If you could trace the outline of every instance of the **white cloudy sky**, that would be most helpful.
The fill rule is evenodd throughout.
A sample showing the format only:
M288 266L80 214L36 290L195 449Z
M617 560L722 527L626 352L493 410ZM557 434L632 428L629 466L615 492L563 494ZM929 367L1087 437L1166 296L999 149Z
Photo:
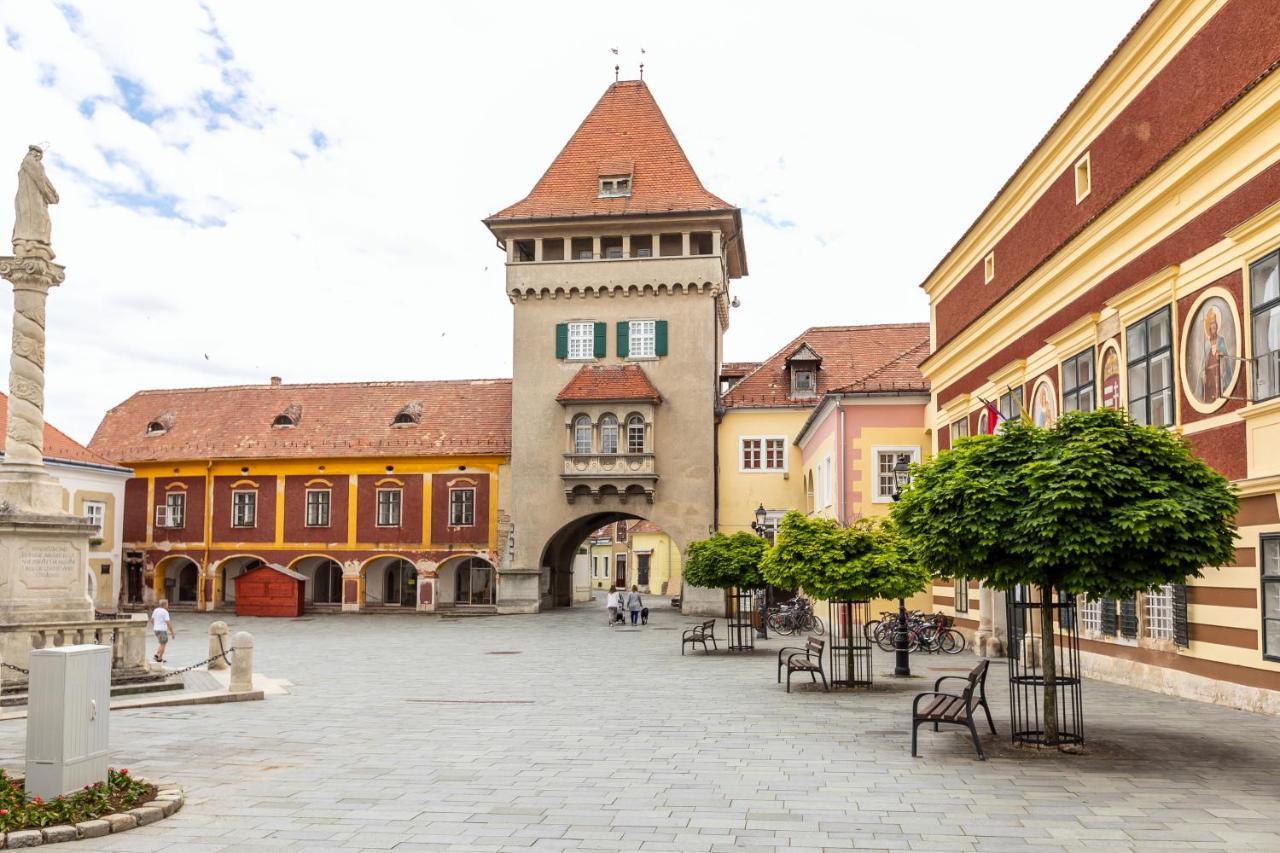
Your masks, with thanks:
M0 146L0 229L9 230L16 168L29 142L48 142L47 169L62 198L54 216L54 246L69 275L50 300L47 413L51 421L86 442L105 410L140 388L262 382L275 373L291 382L510 375L510 307L503 294L501 256L480 219L524 195L613 77L611 47L621 47L624 77L634 76L639 47L646 49L646 78L708 189L743 207L751 274L735 288L741 300L725 345L729 359L762 358L807 325L927 319L926 303L917 287L1141 13L1148 0L779 3L729 2L618 4L314 2L51 2L0 0L0 85L5 104Z

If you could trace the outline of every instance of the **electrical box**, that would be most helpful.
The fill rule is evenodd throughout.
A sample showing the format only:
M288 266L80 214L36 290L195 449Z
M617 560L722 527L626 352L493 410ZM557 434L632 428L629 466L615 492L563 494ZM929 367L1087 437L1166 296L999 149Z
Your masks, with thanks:
M25 786L28 793L49 800L107 779L110 685L112 654L111 646L73 645L30 651Z

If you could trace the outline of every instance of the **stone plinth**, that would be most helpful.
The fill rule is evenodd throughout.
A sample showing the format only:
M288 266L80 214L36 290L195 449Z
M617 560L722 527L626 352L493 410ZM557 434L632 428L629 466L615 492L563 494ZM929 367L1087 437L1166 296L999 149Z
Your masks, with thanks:
M97 530L92 521L63 514L54 515L0 510L0 624L92 621L94 617L94 607L88 591L88 542Z

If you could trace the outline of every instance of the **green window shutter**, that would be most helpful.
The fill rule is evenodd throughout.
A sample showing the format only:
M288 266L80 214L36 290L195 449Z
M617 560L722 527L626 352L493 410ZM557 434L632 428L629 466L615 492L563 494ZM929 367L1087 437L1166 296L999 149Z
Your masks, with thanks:
M1136 600L1135 596L1120 600L1120 630L1121 636L1131 639L1136 639L1138 635L1138 626Z
M566 359L568 356L568 323L557 323L555 329L555 354L557 359Z
M617 356L624 358L629 355L629 321L619 321L616 325L616 344Z
M1112 636L1116 635L1117 623L1115 605L1115 600L1107 598L1102 598L1100 603L1101 631L1103 635Z
M1076 626L1076 601L1075 596L1059 591L1058 594L1059 607L1058 614L1058 620L1063 630L1075 630Z
M655 354L660 357L667 356L668 352L668 321L664 320L657 320L655 324Z
M594 329L594 358L604 358L606 355L606 347L607 325L605 322L596 322Z
M1174 624L1174 644L1181 647L1188 647L1189 640L1186 586L1182 584L1173 584L1172 589L1172 605Z

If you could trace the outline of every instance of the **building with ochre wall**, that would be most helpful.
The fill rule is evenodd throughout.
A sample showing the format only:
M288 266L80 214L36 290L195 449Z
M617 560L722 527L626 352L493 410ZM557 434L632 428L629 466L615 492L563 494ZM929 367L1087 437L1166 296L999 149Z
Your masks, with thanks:
M984 399L1011 417L1025 410L1038 423L1049 423L1063 410L1124 406L1139 421L1175 431L1240 490L1239 537L1232 565L1205 568L1204 577L1122 601L1081 602L1082 651L1087 675L1244 707L1280 711L1280 73L1280 16L1271 0L1158 0L1147 12L923 284L931 303L933 354L921 365L934 395L931 428L937 449L988 427ZM999 653L1005 636L1001 596L956 579L935 588L937 605L967 612L986 651Z
M510 381L499 380L286 385L274 380L268 385L139 392L107 413L90 446L112 460L129 460L135 473L125 486L122 538L126 573L139 579L132 602L146 605L167 597L173 605L212 609L234 603L234 577L263 563L274 563L305 575L307 606L323 609L411 608L424 611L455 607L494 608L501 540L506 533L505 485L510 438Z

